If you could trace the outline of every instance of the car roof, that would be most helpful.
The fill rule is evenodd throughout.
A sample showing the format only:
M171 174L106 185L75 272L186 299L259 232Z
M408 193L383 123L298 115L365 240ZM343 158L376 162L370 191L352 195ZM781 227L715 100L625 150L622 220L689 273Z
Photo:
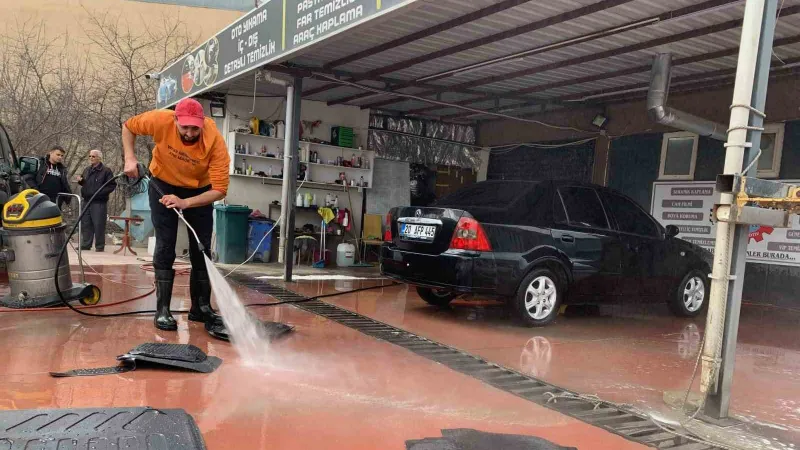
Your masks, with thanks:
M601 189L609 189L592 183L580 181L566 180L500 180L494 179L478 182L482 184L523 184L527 185L546 184L550 184L557 187L566 185L571 186L580 186Z

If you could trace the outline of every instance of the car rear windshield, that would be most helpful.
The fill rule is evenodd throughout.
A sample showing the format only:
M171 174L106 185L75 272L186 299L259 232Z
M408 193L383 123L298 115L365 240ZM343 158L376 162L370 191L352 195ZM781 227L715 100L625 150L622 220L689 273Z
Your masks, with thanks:
M528 194L538 183L532 182L502 182L488 181L474 184L461 189L437 201L435 206L466 208L464 207L505 208L512 204L518 199Z

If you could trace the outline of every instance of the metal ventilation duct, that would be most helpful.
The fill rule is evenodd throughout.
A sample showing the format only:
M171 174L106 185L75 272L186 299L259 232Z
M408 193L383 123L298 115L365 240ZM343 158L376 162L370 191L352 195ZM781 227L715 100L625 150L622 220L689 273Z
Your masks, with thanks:
M725 126L666 106L671 73L672 58L670 53L658 53L655 58L652 69L647 99L647 108L650 118L657 123L674 128L695 133L722 141L727 141L727 132Z

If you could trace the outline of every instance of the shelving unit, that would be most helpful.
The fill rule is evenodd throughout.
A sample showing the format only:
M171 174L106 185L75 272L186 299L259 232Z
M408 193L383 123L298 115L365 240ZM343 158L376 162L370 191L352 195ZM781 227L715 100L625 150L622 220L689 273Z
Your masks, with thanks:
M343 172L348 181L355 180L357 185L363 179L367 189L372 188L373 182L374 152L305 141L300 141L300 162L307 165L309 180L303 184L303 188L311 188L338 191L344 190L344 186L335 183ZM235 167L240 167L245 163L253 168L253 173L263 172L267 174L281 174L283 170L283 158L264 156L253 154L240 154L235 152L236 145L250 145L250 152L259 152L265 146L267 152L276 155L281 155L284 150L284 140L272 137L234 132L228 134L228 148L231 159L230 174L236 177L260 179L269 184L282 184L281 178L264 177L253 175L235 174ZM361 157L363 162L370 168L358 167L348 167L331 164L338 156L351 159ZM309 162L312 152L318 152L320 163ZM352 190L359 186L351 186Z
M302 189L318 189L332 191L344 191L344 186L333 183L324 183L308 181L303 182L299 179L297 182L297 187L302 183ZM237 174L233 173L229 175L233 177L257 180L261 180L265 184L282 185L282 178L277 178L263 177L254 175ZM351 190L356 190L360 188L356 186L354 187L350 187ZM365 189L370 189L370 187L366 187Z

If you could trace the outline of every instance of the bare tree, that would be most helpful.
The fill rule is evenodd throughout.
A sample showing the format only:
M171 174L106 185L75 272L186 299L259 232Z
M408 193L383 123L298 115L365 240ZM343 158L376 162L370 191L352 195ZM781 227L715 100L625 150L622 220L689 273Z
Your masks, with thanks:
M71 180L85 166L87 153L95 147L106 151L105 163L116 173L122 169L121 146L121 126L127 118L155 107L157 84L145 78L146 74L159 71L195 46L198 36L192 36L181 21L165 17L155 24L150 18L143 30L134 29L127 18L110 12L100 13L87 10L88 18L83 26L84 35L73 43L68 36L54 41L46 37L43 23L34 21L12 22L0 36L0 109L0 121L5 124L20 155L42 155L56 142L67 150L66 166ZM140 139L136 150L140 161L150 161L152 144ZM119 213L124 207L124 199L118 192L109 201L110 212Z
M66 37L59 43L49 41L45 36L42 23L24 22L15 24L14 32L7 32L1 36L0 55L0 100L0 120L6 125L20 155L41 154L56 142L76 142L82 130L81 112L79 106L91 96L90 85L87 81L87 65L69 57L67 49L69 41ZM74 146L64 145L69 150L74 150Z

